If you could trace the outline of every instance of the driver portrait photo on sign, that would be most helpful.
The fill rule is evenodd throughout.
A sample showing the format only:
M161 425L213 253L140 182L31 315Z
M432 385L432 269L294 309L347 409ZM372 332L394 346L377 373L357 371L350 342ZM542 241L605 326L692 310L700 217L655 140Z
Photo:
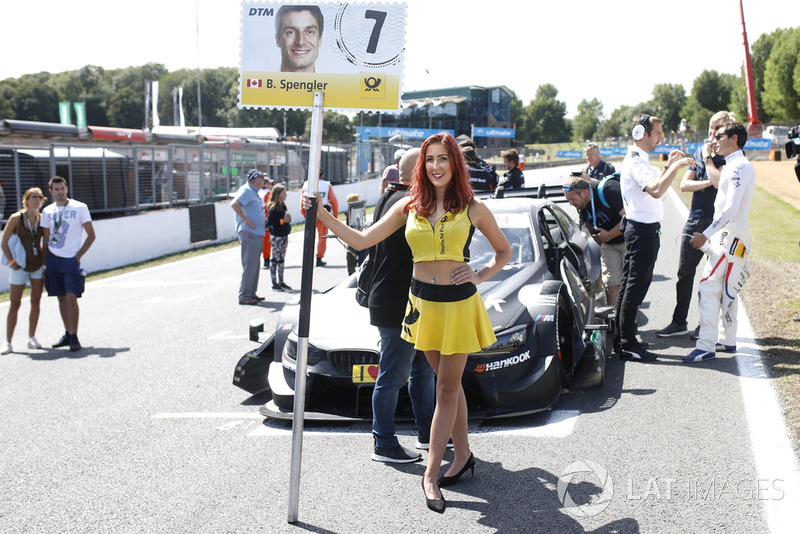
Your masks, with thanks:
M317 3L313 4L265 2L242 2L241 21L240 108L311 109L314 91L325 92L325 109L340 108L373 111L394 111L399 108L402 67L405 44L406 4Z

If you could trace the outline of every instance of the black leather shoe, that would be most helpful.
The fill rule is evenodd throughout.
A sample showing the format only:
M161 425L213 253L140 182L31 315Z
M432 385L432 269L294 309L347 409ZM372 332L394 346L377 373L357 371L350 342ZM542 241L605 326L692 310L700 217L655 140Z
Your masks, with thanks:
M425 491L424 480L423 476L422 483L423 491L425 495L426 503L427 507L431 510L438 513L443 513L446 507L446 502L444 496L442 495L441 499L431 499L427 497L427 493Z
M450 486L456 484L461 476L469 469L474 477L474 469L476 462L474 457L474 453L471 454L467 461L460 471L456 474L452 476L442 476L438 479L438 483L439 487L445 487Z
M53 348L58 348L67 346L70 344L70 340L71 338L69 334L65 332L65 333L58 342L52 345Z
M318 257L316 259L316 266L318 266L322 267L326 266L326 263L322 258Z

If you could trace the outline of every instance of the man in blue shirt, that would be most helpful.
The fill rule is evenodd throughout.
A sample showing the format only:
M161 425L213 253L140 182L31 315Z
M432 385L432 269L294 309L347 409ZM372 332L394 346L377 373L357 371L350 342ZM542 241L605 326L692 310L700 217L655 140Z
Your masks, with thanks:
M247 182L238 189L231 206L235 214L234 219L237 233L241 246L242 275L239 292L239 305L253 305L265 299L256 295L260 269L259 261L261 253L265 231L265 220L262 202L258 193L263 186L265 177L258 169L252 169L247 176Z
M680 184L681 192L693 192L689 216L683 229L676 286L676 303L671 323L655 333L660 337L682 336L688 333L687 317L691 299L696 269L704 253L692 247L689 242L695 232L702 232L711 224L714 213L714 206L721 169L725 163L724 157L713 153L711 142L717 129L733 118L728 111L720 111L711 117L709 124L708 139L694 154L696 167L687 170ZM691 335L695 339L700 326Z

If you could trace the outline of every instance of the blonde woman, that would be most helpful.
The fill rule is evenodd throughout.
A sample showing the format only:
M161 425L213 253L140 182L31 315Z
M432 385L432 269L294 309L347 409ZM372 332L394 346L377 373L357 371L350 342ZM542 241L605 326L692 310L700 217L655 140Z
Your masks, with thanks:
M11 216L5 226L0 244L2 252L9 261L10 271L10 306L7 318L7 331L6 340L3 344L0 354L7 354L14 351L11 343L16 324L22 296L27 283L31 286L30 297L29 336L27 347L31 349L42 348L35 336L40 310L40 301L43 289L44 258L42 251L42 240L43 232L40 226L40 209L44 202L44 197L41 189L35 187L27 190L24 194L22 200L23 209ZM21 267L13 258L9 245L9 240L13 234L18 236L25 251L25 267Z

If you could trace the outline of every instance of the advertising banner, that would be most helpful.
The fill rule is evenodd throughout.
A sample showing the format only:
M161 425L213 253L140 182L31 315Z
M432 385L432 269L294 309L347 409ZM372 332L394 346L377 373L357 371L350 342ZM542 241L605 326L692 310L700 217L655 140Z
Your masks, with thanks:
M507 138L511 139L515 138L515 129L511 128L480 127L476 126L472 128L473 137Z
M241 7L241 50L239 104L240 108L312 109L314 92L323 92L325 109L337 108L358 111L398 111L400 106L405 40L407 4L339 3L304 4L273 2L242 2Z

